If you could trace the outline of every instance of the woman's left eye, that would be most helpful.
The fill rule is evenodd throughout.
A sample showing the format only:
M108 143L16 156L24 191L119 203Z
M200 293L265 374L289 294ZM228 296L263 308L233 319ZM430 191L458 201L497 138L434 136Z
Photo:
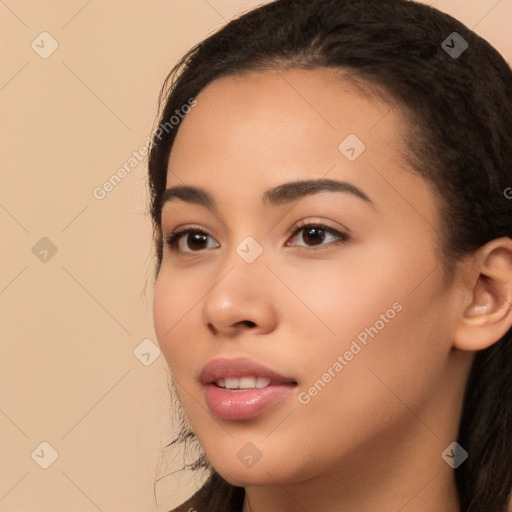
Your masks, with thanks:
M166 238L166 244L172 252L179 253L195 253L200 252L206 248L212 248L212 245L204 247L203 246L211 236L199 229L195 228L185 228L187 229L173 231L170 236ZM307 243L301 246L310 247L313 251L316 246L325 246L326 235L333 237L335 242L345 242L349 239L348 235L325 225L321 224L309 223L311 224L303 224L293 227L291 240L295 239L303 231L302 240ZM185 249L190 247L190 243L196 247L190 251ZM294 245L287 241L286 246ZM214 244L214 248L219 246Z
M304 232L301 237L303 241L310 241L313 246L323 246L327 234L341 242L345 242L349 239L348 235L326 225L310 223L311 224L303 224L296 227L293 232L292 239L296 237L300 232ZM285 246L289 246L289 242L287 242ZM306 244L306 248L311 246Z

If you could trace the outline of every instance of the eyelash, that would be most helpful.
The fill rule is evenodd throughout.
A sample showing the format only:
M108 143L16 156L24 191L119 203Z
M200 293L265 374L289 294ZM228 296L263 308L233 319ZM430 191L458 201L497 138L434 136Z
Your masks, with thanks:
M301 221L292 227L287 234L293 238L306 228L319 228L323 231L340 239L327 245L322 243L317 247L300 246L305 247L310 251L313 251L339 243L346 243L349 239L349 235L321 223L312 223L304 221ZM173 230L165 240L165 245L170 248L171 251L178 254L195 254L205 251L202 249L195 251L184 251L178 250L174 247L176 242L184 235L191 233L195 233L203 235L210 236L209 234L200 229L191 227L192 228L178 229Z

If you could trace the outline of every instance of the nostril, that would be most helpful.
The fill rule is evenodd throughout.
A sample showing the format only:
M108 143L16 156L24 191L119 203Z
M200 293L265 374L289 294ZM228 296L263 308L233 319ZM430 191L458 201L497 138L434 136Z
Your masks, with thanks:
M254 327L257 325L254 322L246 320L247 321L242 321L238 323L240 323L248 325L250 327Z

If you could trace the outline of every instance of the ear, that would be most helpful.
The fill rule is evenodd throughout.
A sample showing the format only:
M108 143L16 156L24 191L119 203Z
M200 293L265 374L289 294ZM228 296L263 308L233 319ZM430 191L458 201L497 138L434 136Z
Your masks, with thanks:
M473 351L485 349L502 338L512 326L512 239L503 237L491 241L483 246L476 252L471 268L472 278L470 282L470 303L465 306L458 320L454 335L454 346L462 350Z

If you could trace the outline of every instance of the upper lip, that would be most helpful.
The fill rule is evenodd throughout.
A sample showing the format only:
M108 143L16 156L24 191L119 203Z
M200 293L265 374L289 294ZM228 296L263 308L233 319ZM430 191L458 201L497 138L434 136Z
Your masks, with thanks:
M296 383L296 381L292 378L281 375L265 366L259 363L246 358L237 358L233 359L217 358L207 363L201 372L200 377L200 381L204 384L209 384L220 379L233 378L240 378L249 376L258 377L268 377L272 382L283 383Z

